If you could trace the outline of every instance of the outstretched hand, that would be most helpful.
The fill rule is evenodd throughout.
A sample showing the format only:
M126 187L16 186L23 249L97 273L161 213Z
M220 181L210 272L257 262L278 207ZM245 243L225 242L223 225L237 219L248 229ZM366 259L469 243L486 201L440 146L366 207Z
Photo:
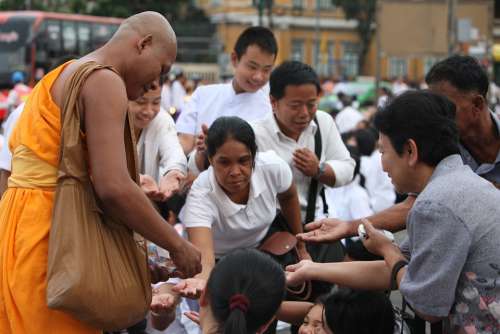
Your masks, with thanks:
M306 242L320 243L327 242L334 242L339 240L353 235L351 231L351 223L337 219L331 218L327 218L304 225L307 232L301 233L297 235L297 239Z

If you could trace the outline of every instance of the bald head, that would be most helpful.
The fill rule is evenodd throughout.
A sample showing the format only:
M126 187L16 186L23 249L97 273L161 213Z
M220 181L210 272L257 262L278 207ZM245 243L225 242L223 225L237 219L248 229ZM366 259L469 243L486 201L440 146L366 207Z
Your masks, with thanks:
M142 38L151 35L154 43L161 47L168 47L176 44L176 36L174 31L165 17L159 13L151 11L148 11L136 14L124 20L115 34L112 40L125 38L129 38L134 34Z

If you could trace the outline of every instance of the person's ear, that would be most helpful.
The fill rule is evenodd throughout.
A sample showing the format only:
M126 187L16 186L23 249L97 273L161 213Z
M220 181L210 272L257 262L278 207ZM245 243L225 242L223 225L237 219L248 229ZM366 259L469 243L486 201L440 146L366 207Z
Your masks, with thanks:
M239 61L238 57L235 51L232 51L231 54L230 59L231 57L231 63L234 69L236 67Z
M147 47L152 45L152 35L150 34L147 35L138 40L137 45L137 50L138 48L139 53L142 53Z
M272 108L272 111L275 112L277 110L278 106L278 99L277 99L271 95L269 95L270 100Z
M473 107L474 115L477 115L481 114L487 104L486 100L485 99L482 95L478 94L475 94L473 98L472 96L472 103Z
M409 139L406 145L405 146L406 152L408 156L408 163L410 167L414 167L417 164L418 160L418 148L415 141L413 139Z

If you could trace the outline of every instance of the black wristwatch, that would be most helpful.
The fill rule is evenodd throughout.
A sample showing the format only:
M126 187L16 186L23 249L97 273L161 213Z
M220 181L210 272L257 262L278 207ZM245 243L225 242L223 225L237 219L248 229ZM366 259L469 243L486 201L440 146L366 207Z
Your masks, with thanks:
M321 162L318 167L318 171L315 176L313 176L314 179L319 180L320 177L324 175L326 168L326 162Z

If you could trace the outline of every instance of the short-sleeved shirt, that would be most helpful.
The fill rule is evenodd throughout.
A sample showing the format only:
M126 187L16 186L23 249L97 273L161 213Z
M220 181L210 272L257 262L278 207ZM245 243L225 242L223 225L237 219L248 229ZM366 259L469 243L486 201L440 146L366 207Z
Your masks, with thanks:
M200 174L193 184L186 201L185 205L180 214L180 219L187 228L206 227L212 229L215 256L218 258L236 249L257 247L266 235L276 215L277 209L277 195L288 190L292 183L292 174L288 165L273 152L259 152L256 156L254 168L251 175L249 200L246 205L237 204L231 201L216 180L212 166Z
M293 165L293 154L296 149L307 148L315 153L315 134L317 130L317 124L312 120L309 125L302 133L297 141L287 136L281 131L273 114L271 113L265 118L251 124L255 132L258 150L263 151L273 150L288 163L292 170L295 183L297 187L302 216L304 220L306 213L309 189L312 178L305 175ZM322 151L320 161L325 162L332 168L335 173L336 178L335 187L346 185L352 180L355 164L343 142L335 124L331 116L322 111L317 111L316 116L321 128ZM318 216L321 213L322 205L322 200L318 197L316 201L316 212ZM322 188L321 183L318 192Z
M177 121L176 126L178 133L197 135L201 130L202 124L211 125L216 118L223 116L237 116L249 122L263 118L272 112L269 95L269 86L267 85L255 92L251 93L236 93L231 83L226 83L222 84L218 84L202 86L196 89Z
M439 317L449 316L449 325L453 328L450 332L455 333L458 329L475 328L477 332L500 333L500 192L489 182L475 174L468 166L464 165L459 155L451 155L441 161L435 169L428 184L418 196L408 216L407 223L408 237L400 247L410 259L408 267L400 285L401 292L410 305L423 314Z
M483 163L479 164L474 158L471 154L464 146L460 144L459 146L461 155L464 163L470 166L471 169L477 174L494 183L498 186L500 186L500 150L497 154L495 161L492 163ZM494 125L496 129L497 136L500 136L500 120L497 115L490 111L491 117L493 121Z

